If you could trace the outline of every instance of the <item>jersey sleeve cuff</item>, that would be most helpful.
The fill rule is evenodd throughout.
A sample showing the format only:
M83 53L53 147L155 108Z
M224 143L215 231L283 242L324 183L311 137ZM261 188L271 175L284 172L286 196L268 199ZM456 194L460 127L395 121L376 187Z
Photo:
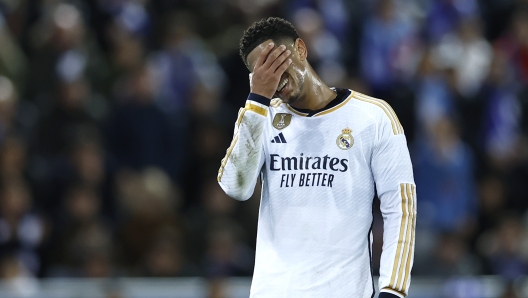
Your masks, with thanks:
M258 103L265 106L269 106L271 99L261 95L253 93L250 93L247 99L249 101L257 102Z
M267 118L270 99L260 95L252 93L250 93L246 102L245 109L246 110L251 111ZM265 104L261 103L265 101Z
M403 298L406 296L401 295L397 295L393 293L387 292L380 292L379 296L377 297L380 298Z

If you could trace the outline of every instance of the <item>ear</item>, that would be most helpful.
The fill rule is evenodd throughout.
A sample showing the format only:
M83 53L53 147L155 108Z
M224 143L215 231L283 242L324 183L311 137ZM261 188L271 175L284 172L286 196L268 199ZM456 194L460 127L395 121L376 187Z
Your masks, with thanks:
M298 38L295 40L294 47L301 61L303 61L307 59L307 48L303 40L299 38Z

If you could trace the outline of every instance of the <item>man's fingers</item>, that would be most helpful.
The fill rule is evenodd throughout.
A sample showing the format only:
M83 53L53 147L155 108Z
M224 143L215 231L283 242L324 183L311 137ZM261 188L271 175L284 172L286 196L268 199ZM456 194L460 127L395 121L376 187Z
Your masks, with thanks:
M266 69L269 69L276 59L286 50L286 46L284 45L280 45L280 46L274 49L268 56L266 60L263 65Z
M283 62L277 69L275 72L277 75L282 75L291 64L292 62L291 58L284 60Z
M264 49L259 56L255 64L254 69L264 64L268 55L273 48L274 44L273 42L270 42Z
M270 70L274 72L276 72L280 65L284 64L283 63L288 57L291 53L291 51L289 50L285 50L281 55L277 57L270 67Z

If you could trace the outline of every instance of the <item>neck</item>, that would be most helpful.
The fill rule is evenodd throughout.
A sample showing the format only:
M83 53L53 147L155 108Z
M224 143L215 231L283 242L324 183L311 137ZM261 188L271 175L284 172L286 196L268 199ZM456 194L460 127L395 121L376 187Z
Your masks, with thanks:
M291 104L294 108L311 110L313 111L321 109L328 105L337 95L334 90L330 89L318 76L310 66L309 72L306 76L303 88L304 89L301 95L298 100Z

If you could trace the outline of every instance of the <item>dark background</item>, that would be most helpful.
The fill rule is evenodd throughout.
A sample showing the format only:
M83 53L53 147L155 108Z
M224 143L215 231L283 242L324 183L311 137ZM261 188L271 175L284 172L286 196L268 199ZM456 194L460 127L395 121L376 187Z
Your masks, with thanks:
M228 198L217 185L216 174L231 138L238 109L243 106L249 90L247 70L238 55L238 42L245 27L266 16L283 16L292 22L307 45L309 61L328 85L352 89L386 100L395 110L405 130L415 170L418 198L418 208L414 276L442 277L493 274L510 281L528 273L528 141L528 1L517 0L349 0L150 0L55 1L1 0L0 13L0 277L7 280L19 277L168 277L201 276L209 278L252 275L259 191L249 201L241 203ZM382 218L376 210L374 253L375 274L381 249Z

